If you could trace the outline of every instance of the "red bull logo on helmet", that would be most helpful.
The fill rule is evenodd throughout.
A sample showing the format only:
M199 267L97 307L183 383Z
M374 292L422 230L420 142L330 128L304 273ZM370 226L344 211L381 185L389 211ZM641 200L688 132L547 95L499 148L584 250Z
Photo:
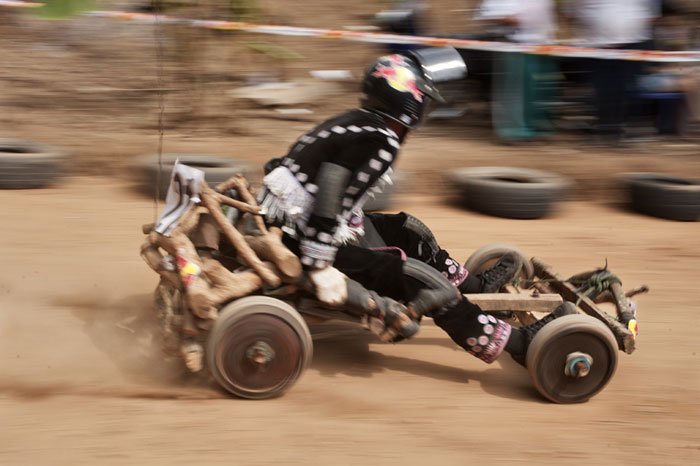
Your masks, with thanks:
M423 102L423 92L417 86L417 81L415 73L410 69L405 57L395 54L381 57L375 71L371 75L375 77L384 78L390 86L400 92L410 92L416 101Z

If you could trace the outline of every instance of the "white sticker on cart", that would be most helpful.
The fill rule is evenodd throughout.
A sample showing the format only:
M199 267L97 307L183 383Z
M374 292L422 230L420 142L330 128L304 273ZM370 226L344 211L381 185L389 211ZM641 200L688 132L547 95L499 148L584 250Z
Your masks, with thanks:
M200 170L181 164L176 161L173 170L164 208L158 221L155 231L165 236L169 236L179 223L183 215L196 204L200 203L201 185L204 181L204 172Z

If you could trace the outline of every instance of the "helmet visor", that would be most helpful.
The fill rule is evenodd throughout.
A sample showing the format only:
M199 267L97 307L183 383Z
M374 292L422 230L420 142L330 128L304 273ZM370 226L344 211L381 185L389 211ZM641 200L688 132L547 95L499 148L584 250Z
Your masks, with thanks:
M463 79L467 76L467 67L459 52L453 47L448 46L444 47L432 47L409 51L408 55L418 63L422 71L426 81L418 86L420 90L433 99L441 103L446 101L440 94L436 86L437 83L456 80Z

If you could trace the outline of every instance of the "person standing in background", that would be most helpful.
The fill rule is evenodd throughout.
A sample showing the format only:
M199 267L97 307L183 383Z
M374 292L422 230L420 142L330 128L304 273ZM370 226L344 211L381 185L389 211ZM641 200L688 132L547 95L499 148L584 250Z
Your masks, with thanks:
M511 52L495 53L492 92L492 116L493 126L499 140L506 143L531 140L546 134L552 129L547 114L539 104L547 98L538 82L555 71L554 61L548 57ZM528 44L546 44L552 42L556 30L554 1L550 0L484 0L480 6L476 19L486 21L502 30L507 41Z
M600 48L643 50L653 48L653 23L660 14L661 0L567 0L566 13L573 19L581 45ZM594 91L597 122L593 131L602 142L617 145L623 141L627 109L636 86L637 79L644 71L645 66L643 62L622 60L590 59L590 69Z

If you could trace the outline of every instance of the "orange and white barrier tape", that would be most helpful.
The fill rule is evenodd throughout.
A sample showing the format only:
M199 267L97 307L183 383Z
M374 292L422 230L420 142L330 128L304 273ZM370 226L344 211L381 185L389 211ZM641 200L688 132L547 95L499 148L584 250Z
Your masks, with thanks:
M158 22L164 24L182 24L209 29L239 31L285 36L312 37L374 43L434 46L452 46L458 49L467 49L500 52L511 52L553 56L626 60L654 62L700 62L700 51L686 51L672 52L662 51L606 49L558 45L539 45L447 38L401 35L394 34L270 25L214 20L202 20L168 16L120 11L90 11L82 14L86 16L109 18L148 23ZM0 6L19 7L37 7L43 4L5 0L0 0Z
M38 3L19 1L4 0L0 0L0 6L12 7L21 8L34 8L43 6L43 3Z

